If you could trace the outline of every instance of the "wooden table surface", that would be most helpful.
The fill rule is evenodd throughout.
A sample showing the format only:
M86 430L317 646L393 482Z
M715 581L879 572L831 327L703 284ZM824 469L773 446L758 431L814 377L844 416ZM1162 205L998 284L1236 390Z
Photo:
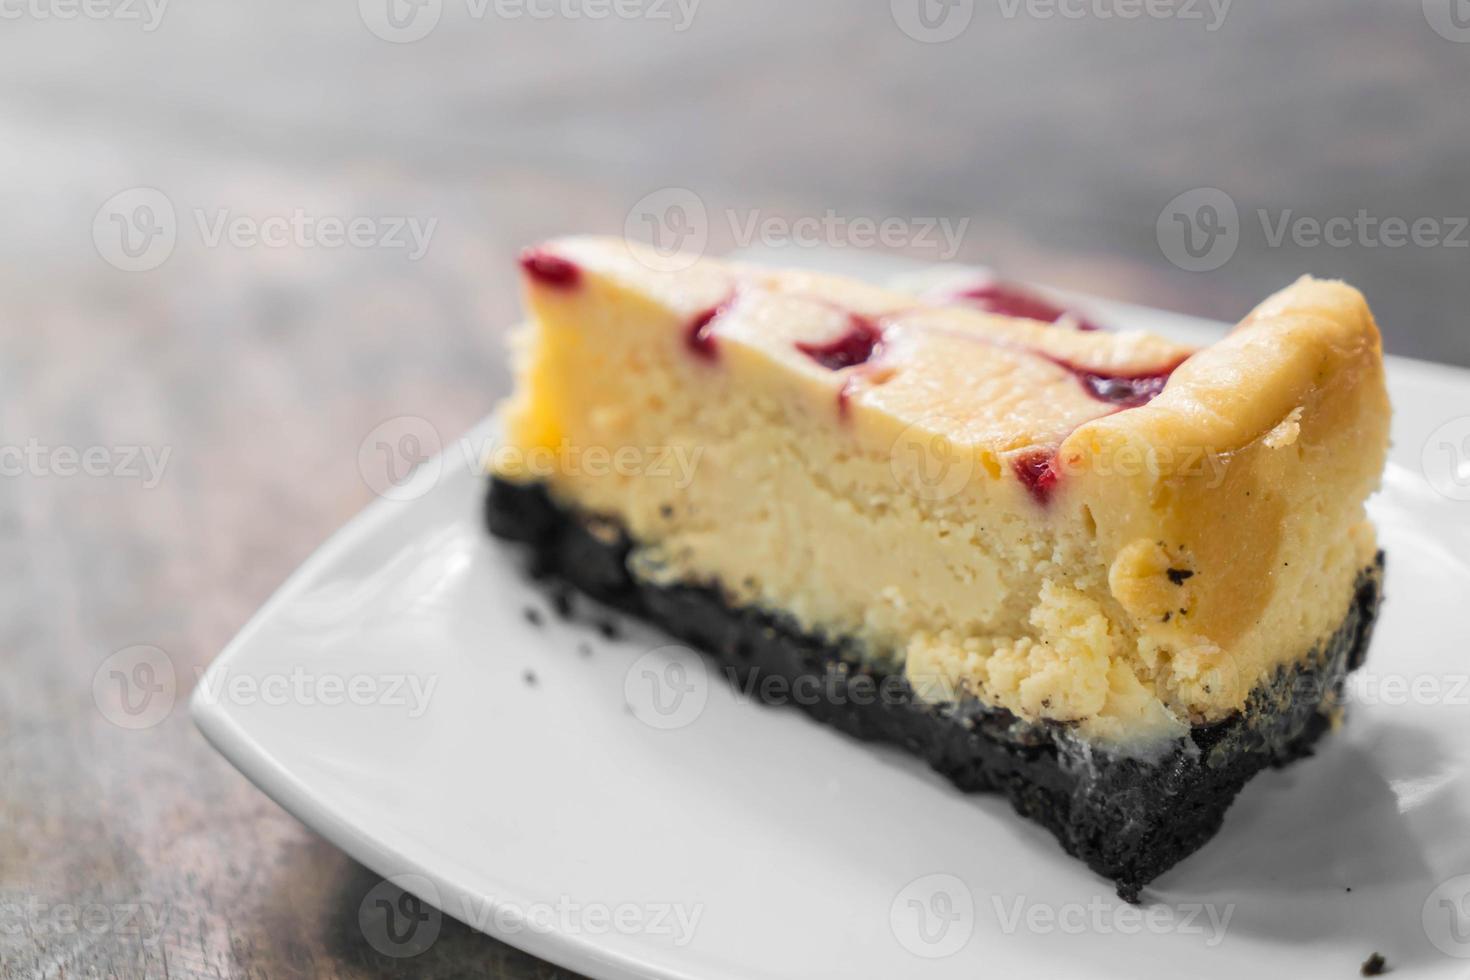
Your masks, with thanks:
M516 318L514 256L522 244L575 229L616 233L655 217L667 231L706 232L711 251L780 237L796 218L818 218L822 245L857 248L866 220L896 219L892 248L928 260L954 256L1073 289L1230 319L1302 271L1345 276L1370 293L1394 352L1470 365L1470 239L1453 219L1470 213L1470 48L1434 1L1237 3L1221 23L1143 18L1045 16L1046 6L961 2L951 15L974 18L946 44L906 35L914 10L842 0L702 0L688 25L658 18L663 2L632 19L515 16L463 0L429 0L440 19L419 41L397 42L425 22L385 20L373 3L197 0L66 19L67 0L0 5L0 563L0 976L551 977L559 971L451 922L419 957L384 956L364 938L358 910L377 879L276 807L202 742L183 706L198 674L287 574L374 495L357 459L364 436L387 418L419 416L449 439L483 416L504 388L502 329ZM1219 189L1238 210L1229 262L1200 273L1159 228L1183 227L1170 202L1199 187ZM122 710L108 658L139 645L163 650L178 690L146 728ZM1418 242L1395 247L1355 226L1346 244L1315 244L1296 219L1355 218L1430 220ZM965 225L954 250L922 232L933 218ZM421 256L389 232L412 221L432 232ZM357 244L335 244L330 223L367 219ZM1212 218L1200 194L1183 199L1202 234Z

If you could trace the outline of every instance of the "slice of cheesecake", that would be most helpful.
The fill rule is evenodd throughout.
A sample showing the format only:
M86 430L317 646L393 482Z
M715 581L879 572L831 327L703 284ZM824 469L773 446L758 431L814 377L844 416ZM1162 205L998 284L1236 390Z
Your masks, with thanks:
M1378 331L1361 294L1343 284L1304 279L1265 302L1220 343L1199 351L1139 332L1106 333L993 314L971 302L925 299L835 277L705 260L673 263L621 240L565 239L526 253L523 263L531 323L519 340L519 388L505 410L506 442L495 455L488 519L495 534L531 544L543 568L704 648L745 690L792 690L753 682L764 676L823 679L804 710L855 735L901 743L966 789L1000 791L1132 900L1141 886L1209 840L1242 785L1259 769L1301 756L1339 718L1343 677L1362 662L1380 599L1381 559L1363 507L1385 464L1389 416Z

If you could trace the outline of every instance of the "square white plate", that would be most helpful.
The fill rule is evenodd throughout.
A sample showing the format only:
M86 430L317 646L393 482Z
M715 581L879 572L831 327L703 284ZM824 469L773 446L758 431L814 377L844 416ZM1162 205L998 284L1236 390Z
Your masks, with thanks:
M492 432L488 422L343 529L289 580L213 664L194 693L192 713L207 738L269 796L356 859L447 913L542 958L594 977L972 978L982 976L1234 977L1267 967L1273 976L1351 978L1371 952L1381 951L1399 976L1470 976L1470 697L1466 617L1470 594L1470 372L1394 359L1389 374L1396 410L1393 464L1373 508L1388 555L1387 606L1346 727L1308 761L1257 777L1234 806L1219 837L1146 890L1153 907L1137 910L998 798L962 795L913 759L839 736L794 712L750 704L654 631L626 622L618 639L605 639L584 616L563 622L523 575L515 551L482 530L483 480L468 463ZM397 956L431 943L438 914L386 902L362 910L368 940ZM1206 341L1224 327L1157 311L1091 301L1087 307L1106 321ZM683 701L653 700L666 680L685 692Z

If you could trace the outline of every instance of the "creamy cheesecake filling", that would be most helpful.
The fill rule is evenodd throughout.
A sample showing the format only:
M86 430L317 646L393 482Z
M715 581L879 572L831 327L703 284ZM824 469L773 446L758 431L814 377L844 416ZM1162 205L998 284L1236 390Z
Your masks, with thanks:
M922 697L941 703L964 691L1027 720L1071 722L1085 738L1122 745L1182 734L1190 725L1227 718L1271 671L1306 656L1347 615L1357 572L1372 563L1376 545L1361 506L1383 467L1387 418L1377 334L1360 296L1341 285L1305 282L1267 303L1228 340L1199 354L1148 335L1088 333L942 306L843 280L702 261L678 273L652 271L658 259L617 242L570 239L527 259L532 325L520 341L520 387L506 414L508 444L493 463L502 478L543 482L563 505L616 519L637 544L631 570L651 582L718 585L734 603L782 612L810 632L858 642L871 656L902 667Z

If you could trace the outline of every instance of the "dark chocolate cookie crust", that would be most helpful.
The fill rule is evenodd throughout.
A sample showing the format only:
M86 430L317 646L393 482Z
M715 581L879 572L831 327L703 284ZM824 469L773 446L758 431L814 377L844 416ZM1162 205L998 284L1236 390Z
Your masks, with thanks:
M595 598L657 624L713 656L733 685L768 700L796 704L816 719L859 738L900 744L966 791L1002 792L1020 813L1048 828L1067 851L1116 884L1121 897L1136 902L1142 887L1213 838L1236 795L1256 772L1303 757L1330 726L1346 675L1363 663L1382 596L1383 556L1359 575L1353 605L1337 631L1309 656L1256 690L1245 712L1221 723L1201 727L1148 762L1089 750L1065 724L1026 724L1004 710L990 709L973 700L940 707L919 702L903 677L865 664L853 649L804 633L792 623L758 610L730 606L716 588L654 585L634 579L626 566L632 544L617 523L560 508L539 485L521 485L493 479L487 502L487 524L494 535L529 545L535 573L560 579ZM785 696L802 684L822 696L796 699Z

